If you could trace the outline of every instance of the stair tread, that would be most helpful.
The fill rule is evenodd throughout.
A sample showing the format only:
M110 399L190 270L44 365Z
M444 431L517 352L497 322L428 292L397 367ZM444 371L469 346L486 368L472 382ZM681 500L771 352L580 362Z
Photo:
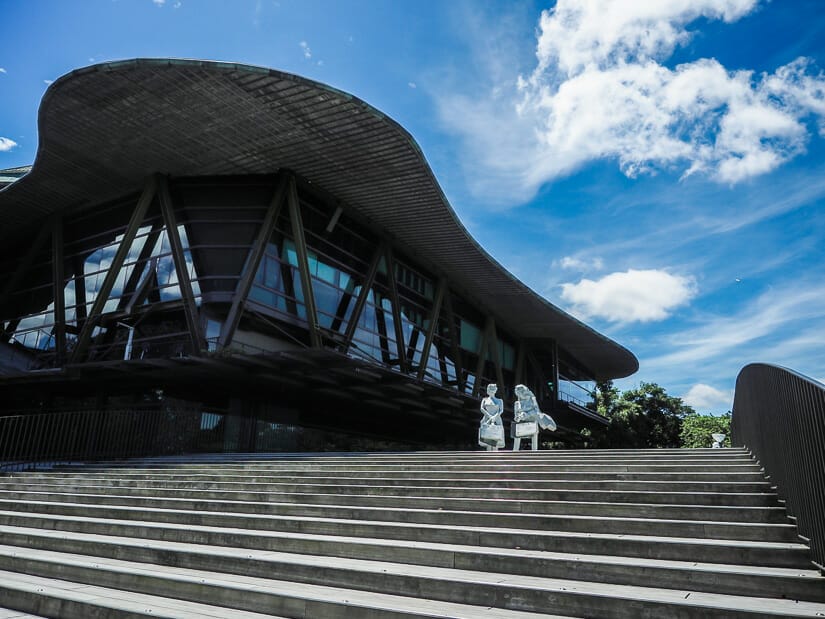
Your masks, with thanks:
M825 604L812 602L696 592L685 590L653 588L526 576L507 576L467 570L451 570L452 582L461 581L468 585L508 587L514 590L532 588L559 594L582 595L665 604L681 607L687 607L768 613L778 616L798 616L821 617L825 609ZM238 575L217 574L207 571L152 564L139 564L127 561L68 553L26 549L26 559L44 561L65 566L80 566L168 579L183 582L213 584L224 587L322 597L326 599L343 593L351 604L366 604L385 594ZM398 570L423 578L431 578L434 572L433 568L398 564ZM20 554L20 548L0 546L0 553ZM415 598L413 604L432 603L444 607L445 603ZM408 598L401 596L389 596L396 598L395 603Z
M167 578L181 582L212 585L250 591L263 591L293 597L336 603L350 606L420 614L424 616L437 618L474 619L481 616L492 619L562 619L560 615L541 614L497 608L483 608L476 606L357 590L259 578L228 575L217 576L212 572L152 565L148 566L117 560L107 560L79 555L66 555L66 564L106 566L112 570L155 576L162 574ZM98 586L27 575L0 570L0 589L11 586L33 591L41 587L56 587L62 595L89 602L104 598L107 603L116 602L118 608L129 610L145 609L147 605L155 605L169 612L180 612L181 618L210 617L226 619L228 608ZM279 618L269 613L263 614L231 608L230 615L233 619ZM59 561L60 557L50 556L62 554L39 551L39 557ZM568 614L564 619L572 619Z
M361 525L401 527L413 529L458 530L468 530L491 533L505 532L514 533L528 533L538 535L561 535L575 537L597 537L605 539L632 539L659 543L667 541L682 543L691 543L737 545L743 547L792 548L804 547L804 545L791 542L759 541L718 538L697 538L673 536L620 534L566 531L556 531L549 529L536 530L535 528L493 527L462 525L399 522L393 521L311 516L296 516L272 514L256 514L237 512L190 510L177 510L153 507L136 507L116 505L102 507L91 503L32 501L29 505L72 506L87 509L96 509L110 513L118 511L143 512L162 514L171 513L186 515L222 516L245 519L284 520L292 521L328 523L353 523ZM605 520L598 517L582 517L595 521ZM777 526L795 528L794 525L770 525ZM526 524L532 515L524 515ZM6 512L0 511L0 513L21 513L16 511ZM0 505L11 501L0 500ZM652 519L634 519L642 522ZM706 521L701 524L719 524ZM681 522L681 521L663 521L661 522Z
M618 534L585 532L541 530L500 527L484 527L464 525L436 525L424 523L412 523L345 519L341 518L307 517L268 515L265 519L308 522L335 523L354 523L374 526L378 528L395 527L413 529L424 529L470 531L482 533L505 533L522 534L526 533L537 536L557 536L575 538L595 538L607 540L633 540L658 544L665 543L692 544L706 546L726 546L744 548L763 548L779 551L784 550L807 549L803 543L744 540L729 540L718 538L694 538L663 536ZM55 514L28 514L32 517L41 517L47 520L58 519L105 522L109 521L121 524L148 526L173 526L173 524L149 520L121 520L113 518L98 518L87 516L71 516ZM120 510L155 513L161 514L170 513L212 515L212 514L236 516L249 519L262 517L257 515L191 510L181 511L158 508L136 508L116 506L115 509ZM279 532L258 529L225 527L202 525L185 525L193 530L232 530L242 532L259 532L276 534ZM26 512L0 510L0 515L12 515L27 514ZM59 502L45 504L61 506L66 505L90 506L86 504L74 504ZM353 539L371 539L354 537Z
M572 560L584 563L598 563L632 567L662 568L759 576L773 576L820 582L825 588L825 578L815 569L780 568L760 566L745 566L737 564L707 563L572 553L553 552L537 550L471 546L456 544L389 540L369 538L367 544L392 548L398 547L479 554L507 557ZM277 558L284 561L328 565L330 560L340 561L345 564L350 561L380 569L388 562L376 560L264 550L149 539L141 539L125 536L47 530L36 528L0 525L0 540L3 533L18 533L34 537L86 540L94 542L218 555L232 557L265 559ZM343 544L349 543L365 544L364 538L337 536L303 535L289 535L289 537L311 540L322 540ZM209 527L187 526L189 530L205 530ZM234 529L239 533L249 531Z
M504 498L479 496L475 497L435 497L416 494L407 494L400 496L373 493L358 495L328 492L285 492L254 490L224 489L216 490L185 487L173 487L79 484L75 485L55 484L51 485L42 484L30 486L34 488L64 488L63 492L47 492L54 494L71 494L75 496L89 496L93 494L79 493L75 492L75 488L110 490L139 490L143 491L158 490L188 494L195 496L199 493L219 493L228 497L229 502L236 502L231 498L243 494L257 496L270 499L266 502L279 504L271 499L282 496L305 496L348 499L365 498L380 500L415 500L438 502L469 502L494 506L512 503L534 505L582 505L590 507L611 506L650 508L691 508L710 511L763 512L784 513L786 508L779 506L754 506L714 505L683 503L662 503L615 501L570 500L548 499ZM126 494L106 494L110 496L134 496ZM0 496L5 491L0 482ZM43 492L40 490L25 490L25 492ZM303 505L319 505L316 503L306 503ZM251 501L235 499L244 503ZM301 503L289 503L297 506ZM693 494L684 493L689 497Z
M454 514L503 515L515 517L583 519L605 521L634 521L677 523L730 525L745 526L766 526L782 528L795 528L794 524L770 522L745 522L721 520L692 520L681 518L649 518L617 516L599 516L583 514L562 514L507 511L498 512L485 510L445 509L438 506L431 508L368 506L339 504L266 501L254 501L234 499L221 499L218 503L230 505L260 505L302 507L316 509L339 509L387 512L429 513L433 512ZM5 493L50 496L70 496L74 498L98 499L102 496L112 499L134 499L147 500L156 499L184 504L191 504L204 501L203 499L188 497L147 496L124 494L116 494L76 493L68 490L64 492L17 491L13 493L0 490L0 497ZM537 503L602 506L623 505L643 507L681 507L692 508L698 506L687 505L608 503L565 501L533 501ZM733 508L722 506L718 510L738 511L745 510L784 511L783 507L739 507ZM499 499L487 499L492 505L504 503ZM703 506L698 507L712 510L718 506ZM0 504L9 500L0 498ZM112 489L124 490L120 486ZM328 495L346 497L350 495Z
M145 594L51 578L47 578L0 570L0 591L11 589L30 592L36 594L94 604L104 608L178 619L191 619L204 618L225 619L227 615L227 608L165 597ZM272 615L238 610L232 610L232 619L283 619ZM39 617L36 615L20 614L7 616L0 612L0 619L15 619L27 617Z

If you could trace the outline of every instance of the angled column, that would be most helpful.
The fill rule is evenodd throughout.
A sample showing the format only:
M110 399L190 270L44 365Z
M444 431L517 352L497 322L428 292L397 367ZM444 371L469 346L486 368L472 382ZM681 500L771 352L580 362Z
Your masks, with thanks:
M155 177L150 175L145 184L144 189L138 201L104 280L80 332L71 359L73 363L78 363L86 352L92 337L93 331L98 322L107 301L135 237L157 192L157 186Z
M488 343L490 350L490 354L493 358L494 365L497 383L500 389L504 390L504 383L503 372L501 362L501 352L499 348L499 341L497 335L497 331L494 318L490 317L489 320L489 325L490 333Z
M17 268L11 277L0 292L0 318L5 312L5 306L7 301L11 295L18 287L31 268L34 261L40 251L43 250L53 231L52 226L47 223L41 226L33 242L29 247ZM15 321L13 319L13 323L7 328L5 332L0 329L0 341L7 341L14 331L19 320ZM10 316L6 318L14 318Z
M177 273L178 283L180 287L186 321L193 355L200 356L202 350L198 313L191 282L172 202L166 177L158 175L156 181L161 211L170 245L174 264Z
M395 264L393 258L392 248L387 243L385 254L388 286L392 309L395 336L397 347L399 370L405 374L408 370L408 363L404 338L400 304L395 276Z
M231 307L222 327L218 343L220 348L226 347L231 343L240 320L244 304L249 294L254 279L266 250L267 244L275 228L276 223L287 194L288 178L284 175L280 175L276 189L271 200L257 236L248 254L242 274L236 288Z
M308 255L298 196L294 176L290 175L288 182L287 197L294 242L296 249L298 268L302 286L311 348L319 348L323 345L318 323L316 306L312 284Z
M430 324L426 336L422 351L421 363L419 365L417 378L422 381L425 376L430 352L440 316L441 308L445 291L447 287L447 280L443 278L439 280L435 293L430 319Z
M361 289L357 298L344 335L343 349L346 353L351 345L359 321L368 297L369 292L372 288L378 271L381 260L385 254L386 249L383 241L378 247L373 257L366 275L361 284Z
M455 316L452 304L452 298L449 289L445 290L444 307L449 324L450 334L450 344L454 362L457 386L460 393L465 393L466 389L466 383L463 376L464 369L461 355L460 344L460 334L456 327Z
M55 366L60 367L65 362L66 344L65 299L64 293L65 281L63 230L63 223L61 214L55 214L52 223L52 268L54 311L54 325L53 330L55 341Z
M485 365L487 351L489 344L490 330L490 324L492 320L492 316L487 316L478 353L478 358L472 393L474 395L480 395L483 393L481 389L481 382Z

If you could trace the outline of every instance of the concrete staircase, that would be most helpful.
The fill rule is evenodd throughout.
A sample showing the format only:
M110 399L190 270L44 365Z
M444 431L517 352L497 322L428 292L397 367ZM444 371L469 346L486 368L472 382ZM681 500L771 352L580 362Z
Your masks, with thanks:
M86 465L0 476L0 608L0 617L299 617L398 618L677 617L825 617L825 580L809 559L808 550L763 473L744 450L685 450L226 455Z

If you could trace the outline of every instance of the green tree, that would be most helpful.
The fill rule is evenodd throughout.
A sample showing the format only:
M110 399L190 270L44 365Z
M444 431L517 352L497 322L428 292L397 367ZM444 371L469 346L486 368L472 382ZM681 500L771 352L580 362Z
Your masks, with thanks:
M590 447L605 448L638 448L679 447L682 421L687 416L696 412L677 397L669 396L664 388L654 383L641 383L638 388L625 391L620 396L610 381L597 384L597 409L610 420L608 425L593 432L587 443Z
M615 409L616 403L620 397L619 390L613 384L612 380L597 382L594 396L596 412L606 417L610 417Z
M710 447L713 442L712 433L722 433L726 435L723 446L730 446L730 434L731 412L719 416L691 414L684 417L680 434L681 443L683 447L694 448Z

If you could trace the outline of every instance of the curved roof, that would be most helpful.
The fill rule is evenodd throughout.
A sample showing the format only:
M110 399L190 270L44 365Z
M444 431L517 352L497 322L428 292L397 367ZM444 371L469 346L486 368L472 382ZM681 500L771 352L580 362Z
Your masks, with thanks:
M157 172L178 176L272 173L286 167L332 194L380 228L388 232L394 242L449 278L452 286L477 300L481 281L486 292L482 301L498 322L515 336L526 338L553 338L601 379L624 377L638 370L638 362L631 352L547 302L510 274L477 244L456 217L416 142L399 124L359 99L328 86L284 72L246 65L192 60L140 59L99 64L71 72L55 81L46 92L39 110L39 147L32 171L0 192L1 244L55 211L78 208L121 196L140 187L146 175Z

